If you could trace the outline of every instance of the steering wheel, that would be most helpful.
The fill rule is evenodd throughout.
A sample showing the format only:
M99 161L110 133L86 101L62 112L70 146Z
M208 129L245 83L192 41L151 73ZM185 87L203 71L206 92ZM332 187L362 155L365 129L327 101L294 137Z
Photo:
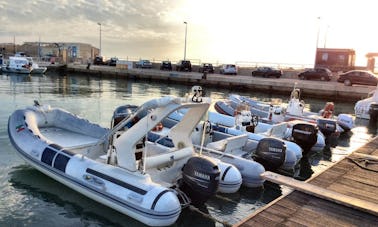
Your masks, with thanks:
M258 125L259 117L256 115L252 115L251 118L251 125L255 127Z

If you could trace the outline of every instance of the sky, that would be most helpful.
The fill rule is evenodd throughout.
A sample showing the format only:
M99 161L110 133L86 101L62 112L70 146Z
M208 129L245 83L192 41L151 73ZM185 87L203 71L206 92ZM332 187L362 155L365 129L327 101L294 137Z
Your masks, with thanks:
M179 60L184 58L185 40L185 29L187 29L186 58L195 61L218 63L237 63L241 64L264 63L311 65L314 61L316 47L337 48L348 48L356 50L356 65L366 66L365 54L369 52L378 52L378 6L377 0L174 0L53 0L0 0L0 43L9 43L38 42L78 42L91 44L96 47L100 46L100 22L101 24L101 53L106 57L116 56L124 59Z

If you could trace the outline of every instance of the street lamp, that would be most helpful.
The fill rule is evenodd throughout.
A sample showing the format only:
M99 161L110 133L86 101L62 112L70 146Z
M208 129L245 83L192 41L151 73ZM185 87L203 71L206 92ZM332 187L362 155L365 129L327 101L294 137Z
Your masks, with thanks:
M186 50L187 36L187 23L188 22L184 21L185 27L185 39L184 54L184 60L186 60Z
M316 49L315 58L314 69L316 66L317 59L318 47L319 40L320 28L320 23L321 17L317 17L318 21L317 35L316 44Z
M101 23L100 22L96 23L99 25L99 56L103 56L101 54L101 31L102 33L101 28Z

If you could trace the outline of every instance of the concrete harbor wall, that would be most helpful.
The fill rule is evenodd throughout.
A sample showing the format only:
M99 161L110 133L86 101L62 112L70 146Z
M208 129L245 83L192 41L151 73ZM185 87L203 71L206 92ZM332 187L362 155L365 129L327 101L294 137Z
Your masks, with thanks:
M333 98L329 101L343 100L352 101L357 101L363 98L366 98L369 92L376 89L372 86L346 86L333 80L329 81L316 81L300 80L296 78L296 73L292 71L284 71L284 75L280 78L267 78L253 77L249 75L231 75L207 74L205 79L204 74L196 72L187 72L165 71L154 69L122 69L114 67L92 65L88 70L86 65L69 64L66 68L67 72L83 73L95 76L106 76L110 77L134 79L149 80L165 81L169 83L192 84L215 87L221 87L228 88L232 90L242 90L246 91L250 90L281 94L289 94L294 86L301 89L302 96L309 97L326 99Z

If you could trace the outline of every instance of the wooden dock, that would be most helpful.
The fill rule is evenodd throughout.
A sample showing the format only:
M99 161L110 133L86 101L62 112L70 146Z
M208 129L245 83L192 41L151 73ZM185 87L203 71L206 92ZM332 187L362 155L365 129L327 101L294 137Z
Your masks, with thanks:
M378 226L378 136L374 139L345 158L318 175L311 178L305 182L301 182L272 173L266 173L263 177L270 181L281 184L281 183L296 189L287 195L281 196L266 206L255 212L234 226L302 226Z

